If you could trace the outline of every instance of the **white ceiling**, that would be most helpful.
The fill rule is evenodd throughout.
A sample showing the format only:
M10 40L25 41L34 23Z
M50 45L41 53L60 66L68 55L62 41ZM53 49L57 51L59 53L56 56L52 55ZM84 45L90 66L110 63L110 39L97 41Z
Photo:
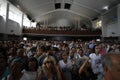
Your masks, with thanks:
M8 0L14 4L21 6L21 9L26 13L30 15L34 19L37 21L44 21L44 19L45 19L49 20L49 24L51 22L53 22L58 19L65 18L69 21L74 23L74 21L75 19L82 20L88 19L91 20L96 17L103 13L103 12L102 8L107 5L113 5L113 3L115 4L120 2L120 0ZM71 4L71 8L68 10L69 9L64 9L65 3L69 3ZM59 9L55 9L55 3L61 3L61 8Z

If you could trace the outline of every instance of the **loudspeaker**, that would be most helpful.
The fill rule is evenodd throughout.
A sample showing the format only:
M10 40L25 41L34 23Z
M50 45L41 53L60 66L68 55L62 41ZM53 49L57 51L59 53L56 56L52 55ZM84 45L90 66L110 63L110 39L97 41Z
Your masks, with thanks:
M91 20L94 21L98 19L98 17L96 17Z
M30 15L27 15L27 17L31 22L32 18Z
M35 22L35 21L34 18L33 20L31 16L27 15L27 17L31 22Z
M70 9L71 5L72 4L66 3L65 4L64 8L66 9Z
M32 18L31 22L35 22L34 18L33 20Z
M57 9L61 8L61 3L55 3L55 9Z

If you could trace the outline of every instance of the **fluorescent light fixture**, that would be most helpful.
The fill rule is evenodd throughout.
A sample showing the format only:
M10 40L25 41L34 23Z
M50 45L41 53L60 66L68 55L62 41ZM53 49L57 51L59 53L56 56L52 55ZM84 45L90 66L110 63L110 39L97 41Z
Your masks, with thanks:
M26 42L27 38L28 37L23 37L23 41L24 39Z
M104 6L103 8L104 10L108 10L109 7L108 6Z

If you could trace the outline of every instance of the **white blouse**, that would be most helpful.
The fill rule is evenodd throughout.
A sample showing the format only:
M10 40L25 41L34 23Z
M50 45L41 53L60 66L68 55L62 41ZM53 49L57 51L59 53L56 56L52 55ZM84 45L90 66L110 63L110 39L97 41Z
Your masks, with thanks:
M20 80L36 80L37 76L37 70L36 72L24 71L23 75Z

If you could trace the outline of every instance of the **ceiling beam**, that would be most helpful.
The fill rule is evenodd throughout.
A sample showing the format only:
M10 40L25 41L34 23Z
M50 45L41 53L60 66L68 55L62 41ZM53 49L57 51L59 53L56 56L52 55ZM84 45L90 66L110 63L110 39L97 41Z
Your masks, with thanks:
M41 17L54 12L59 11L64 11L72 13L80 16L88 19L91 20L91 17L85 15L80 13L75 12L75 11L64 9L58 9L50 11L49 11L42 14L38 16L34 17L35 18Z
M90 7L79 3L77 2L73 2L73 5L77 5L84 8L88 9L100 14L101 12L96 9Z
M37 8L39 8L43 6L51 4L56 4L53 2L45 2L47 3L40 4L36 6L33 6L32 8L33 10ZM27 10L31 10L31 8L28 9L27 7Z

